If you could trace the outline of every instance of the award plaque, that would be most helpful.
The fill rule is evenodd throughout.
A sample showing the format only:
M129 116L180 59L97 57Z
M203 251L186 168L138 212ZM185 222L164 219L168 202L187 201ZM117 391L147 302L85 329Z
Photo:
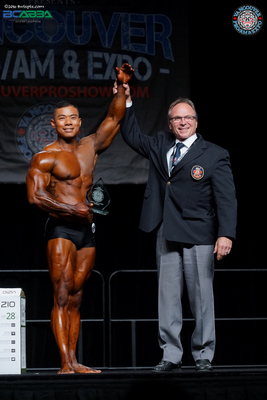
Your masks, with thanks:
M86 194L86 200L88 203L92 203L94 204L91 208L92 211L99 214L106 215L109 213L106 209L107 207L110 203L110 197L102 179L100 178L97 182L90 187Z

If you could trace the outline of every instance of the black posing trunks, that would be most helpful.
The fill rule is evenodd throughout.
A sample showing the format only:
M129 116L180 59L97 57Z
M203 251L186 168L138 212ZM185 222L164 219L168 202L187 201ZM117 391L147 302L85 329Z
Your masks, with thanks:
M94 232L95 224L84 224L86 225L70 222L62 219L56 218L50 216L46 222L45 231L45 237L47 241L58 238L63 238L69 240L74 243L77 249L78 250L82 248L95 247L95 237Z

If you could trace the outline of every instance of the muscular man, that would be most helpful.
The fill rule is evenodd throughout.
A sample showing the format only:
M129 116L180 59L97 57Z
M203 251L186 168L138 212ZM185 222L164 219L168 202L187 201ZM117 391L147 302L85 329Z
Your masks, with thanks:
M133 70L129 64L123 64L121 68L116 68L118 91L114 97L110 106L106 117L95 133L85 137L78 143L76 138L81 125L78 108L66 102L59 103L55 106L53 118L51 123L59 136L55 142L45 147L43 151L33 156L27 176L28 198L30 203L36 206L50 215L46 228L48 266L54 292L54 305L51 316L52 329L59 349L61 360L61 374L102 372L79 364L76 358L76 347L80 326L80 308L84 284L91 274L95 259L95 248L94 235L92 231L92 211L90 205L86 203L85 196L93 181L93 177L98 155L107 149L118 131L125 112L125 90L123 85L129 81Z

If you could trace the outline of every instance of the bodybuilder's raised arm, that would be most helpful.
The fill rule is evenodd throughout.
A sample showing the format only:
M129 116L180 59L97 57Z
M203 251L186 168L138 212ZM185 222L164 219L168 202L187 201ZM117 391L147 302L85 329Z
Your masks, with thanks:
M117 82L117 92L113 99L111 103L106 117L97 130L95 134L95 149L96 153L101 153L109 147L113 140L120 127L121 122L125 113L125 89L122 85L128 83L132 75L133 69L129 64L123 64L120 68L116 68Z

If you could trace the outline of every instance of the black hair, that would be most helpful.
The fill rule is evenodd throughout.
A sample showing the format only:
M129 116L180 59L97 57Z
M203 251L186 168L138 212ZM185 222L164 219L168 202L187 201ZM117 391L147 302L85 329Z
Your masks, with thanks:
M58 109L71 106L75 107L78 111L79 111L79 110L77 106L65 100L61 100L63 101L60 101L54 105L53 116L53 120L55 117L55 116L57 109Z

